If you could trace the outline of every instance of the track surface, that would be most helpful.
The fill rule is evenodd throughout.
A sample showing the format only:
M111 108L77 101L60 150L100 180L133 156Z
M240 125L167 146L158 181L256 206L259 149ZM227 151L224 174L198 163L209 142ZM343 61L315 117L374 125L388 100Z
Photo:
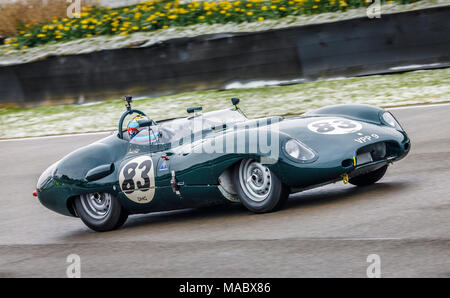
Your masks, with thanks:
M450 277L450 104L393 110L395 114L409 134L412 141L412 150L408 157L390 167L386 176L377 184L364 188L359 188L339 183L292 196L285 209L272 214L255 215L238 206L227 206L134 216L129 219L123 229L106 233L94 233L84 226L79 219L62 216L45 209L32 194L40 174L47 166L77 148L101 138L100 134L10 141L0 141L0 277L66 277L66 256L74 253L80 255L82 277L283 277L366 277L367 255L376 253L381 257L381 277Z

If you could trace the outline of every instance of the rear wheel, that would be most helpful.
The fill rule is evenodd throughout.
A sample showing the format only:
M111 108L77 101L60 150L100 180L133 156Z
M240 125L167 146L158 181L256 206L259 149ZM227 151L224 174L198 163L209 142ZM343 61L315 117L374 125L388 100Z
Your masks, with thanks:
M236 191L240 200L245 207L251 211L257 213L262 213L274 211L282 207L282 206L287 200L289 193L287 189L275 175L267 167L256 161L251 159L245 159L235 166L234 171L233 180Z
M101 193L97 192L82 195L75 200L75 206L77 213L83 222L91 229L99 232L110 231L118 228L124 224L128 216L116 197L108 193Z
M370 172L366 174L360 175L350 179L349 182L350 183L357 186L364 186L368 185L373 184L381 179L385 174L387 170L388 166L389 165L386 165L374 171Z

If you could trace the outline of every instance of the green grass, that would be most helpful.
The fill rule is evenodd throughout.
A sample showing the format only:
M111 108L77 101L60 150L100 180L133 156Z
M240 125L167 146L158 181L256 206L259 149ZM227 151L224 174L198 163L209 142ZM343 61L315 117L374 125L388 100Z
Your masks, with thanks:
M213 90L183 93L174 95L135 100L132 106L142 110L156 120L173 117L186 115L186 108L190 106L202 105L205 112L231 106L229 98L238 96L241 100L241 107L249 117L256 117L270 115L298 114L310 109L333 104L352 103L365 103L384 107L400 105L443 102L450 100L450 68L437 70L411 72L400 74L316 81L286 86L248 89L238 89L222 91ZM0 109L0 138L11 138L111 130L115 129L119 118L125 109L123 101L118 100L80 105L45 106L25 109L7 108Z

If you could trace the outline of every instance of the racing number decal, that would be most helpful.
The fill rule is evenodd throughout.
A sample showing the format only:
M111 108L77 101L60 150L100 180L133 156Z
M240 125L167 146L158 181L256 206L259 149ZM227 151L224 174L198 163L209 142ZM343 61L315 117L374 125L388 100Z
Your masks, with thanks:
M120 171L119 180L120 187L124 194L131 200L137 203L149 203L153 199L155 192L154 171L152 159L147 156L142 156L133 159L125 164Z
M308 124L308 129L314 132L321 134L334 134L332 135L341 134L347 134L356 132L362 129L362 125L358 122L342 118L326 118L326 119L315 121Z

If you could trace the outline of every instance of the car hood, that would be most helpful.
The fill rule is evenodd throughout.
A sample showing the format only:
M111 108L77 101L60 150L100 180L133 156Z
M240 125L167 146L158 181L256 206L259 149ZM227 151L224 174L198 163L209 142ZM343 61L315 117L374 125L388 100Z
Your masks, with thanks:
M406 138L406 134L391 127L370 122L360 121L345 117L339 116L307 116L303 117L288 118L276 124L279 130L287 135L300 141L320 154L332 154L336 152L354 151L357 148L378 142L389 141L403 142Z

